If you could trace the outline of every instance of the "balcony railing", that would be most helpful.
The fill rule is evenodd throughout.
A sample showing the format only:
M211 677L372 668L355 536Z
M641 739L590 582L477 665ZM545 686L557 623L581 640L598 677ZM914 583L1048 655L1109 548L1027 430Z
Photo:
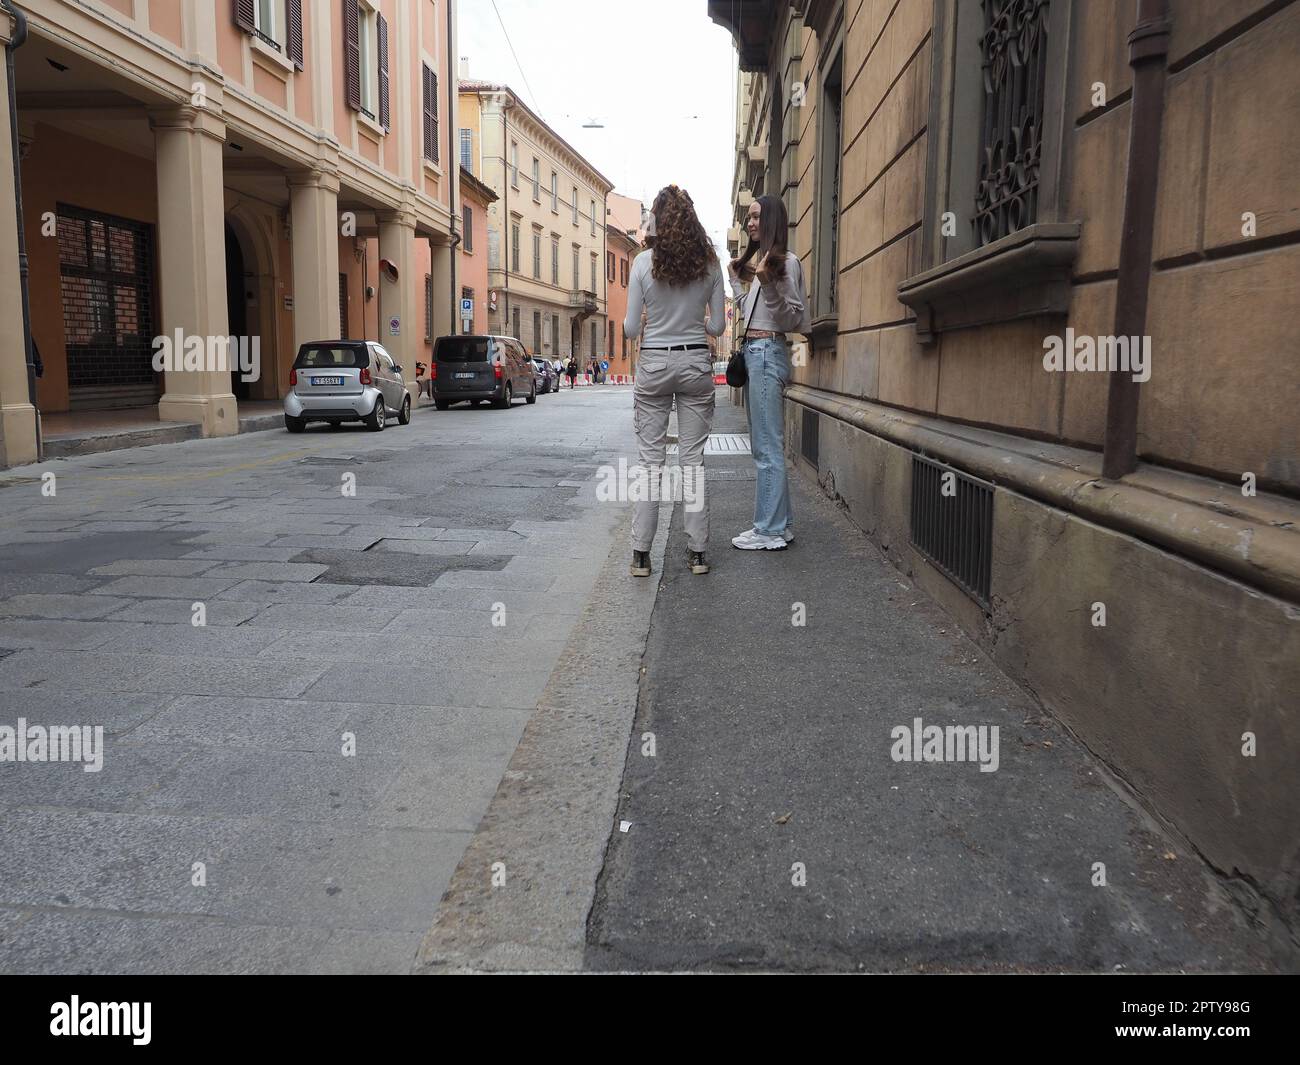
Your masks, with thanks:
M580 319L598 312L599 308L596 292L588 290L582 290L575 292L571 292L569 298L569 307L579 312L577 316Z

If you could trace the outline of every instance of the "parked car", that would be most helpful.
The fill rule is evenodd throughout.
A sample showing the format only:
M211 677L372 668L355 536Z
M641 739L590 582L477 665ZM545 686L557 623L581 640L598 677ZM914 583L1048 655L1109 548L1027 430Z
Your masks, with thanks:
M537 371L539 383L539 391L543 394L558 390L558 378L554 368L550 362L540 356L532 356L531 359Z
M375 342L352 340L330 340L304 343L296 355L290 376L290 390L284 400L286 429L292 433L302 432L309 422L321 421L337 426L346 422L363 421L373 431L382 431L393 415L401 425L410 424L411 400L402 375L402 368L381 345Z
M472 404L486 400L501 408L508 408L516 397L523 396L529 404L536 403L538 388L535 368L518 340L511 337L484 335L450 335L437 338L434 348L434 360L431 366L435 404L438 410L447 410L452 402L468 401Z

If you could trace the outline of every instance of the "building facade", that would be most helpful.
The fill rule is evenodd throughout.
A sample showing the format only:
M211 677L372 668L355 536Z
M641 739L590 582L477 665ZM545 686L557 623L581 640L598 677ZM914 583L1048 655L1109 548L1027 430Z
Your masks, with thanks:
M222 0L184 4L154 0L23 0L27 38L14 52L25 249L30 263L31 332L45 369L35 388L35 406L46 413L112 407L155 407L159 419L200 423L206 436L237 433L239 399L275 399L284 394L297 345L342 336L380 338L411 377L425 334L420 248L431 261L438 328L451 329L456 296L452 247L459 216L455 163L456 93L447 75L457 39L452 0ZM12 211L0 206L0 405L5 466L37 458L17 276L18 234ZM256 376L183 366L156 369L154 337L175 337L256 337L261 366ZM6 100L0 144L0 205L14 203ZM9 39L17 22L0 12L0 34Z
M458 277L461 299L470 301L471 313L467 318L462 308L458 321L461 333L487 333L489 329L487 299L489 281L488 260L488 207L497 200L497 195L464 165L466 152L462 141L461 186L461 241L458 247Z
M1146 808L1187 839L1260 918L1298 929L1300 844L1291 785L1300 770L1300 470L1300 365L1291 324L1300 310L1300 64L1300 2L1156 3L1104 0L709 0L708 14L733 33L739 56L734 251L746 243L739 226L751 198L768 192L784 198L813 299L810 350L785 396L789 461L844 505L862 530L1126 781ZM1247 739L1270 749L1270 766L1244 753Z
M580 365L608 356L608 317L605 261L606 197L613 184L572 148L506 86L463 78L460 84L462 136L468 140L480 166L475 173L498 197L488 208L488 319L490 332L516 336L530 352L549 358L576 356Z

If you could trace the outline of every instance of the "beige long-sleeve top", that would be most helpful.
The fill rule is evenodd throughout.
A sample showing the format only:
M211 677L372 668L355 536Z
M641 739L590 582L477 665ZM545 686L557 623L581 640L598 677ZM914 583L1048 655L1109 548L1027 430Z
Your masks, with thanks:
M734 298L742 302L736 329L741 332L749 315L749 329L777 332L790 332L808 335L811 327L810 313L802 264L794 253L787 251L785 277L768 283L760 283L755 279L746 287L733 270L728 270Z

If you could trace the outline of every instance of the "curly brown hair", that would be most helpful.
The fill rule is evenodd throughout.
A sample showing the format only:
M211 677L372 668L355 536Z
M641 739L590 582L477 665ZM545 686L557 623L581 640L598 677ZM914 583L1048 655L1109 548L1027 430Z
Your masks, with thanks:
M646 243L652 250L652 277L673 286L685 285L706 277L717 265L716 252L698 218L690 194L674 185L670 185L659 191L652 208L656 234L647 237Z

